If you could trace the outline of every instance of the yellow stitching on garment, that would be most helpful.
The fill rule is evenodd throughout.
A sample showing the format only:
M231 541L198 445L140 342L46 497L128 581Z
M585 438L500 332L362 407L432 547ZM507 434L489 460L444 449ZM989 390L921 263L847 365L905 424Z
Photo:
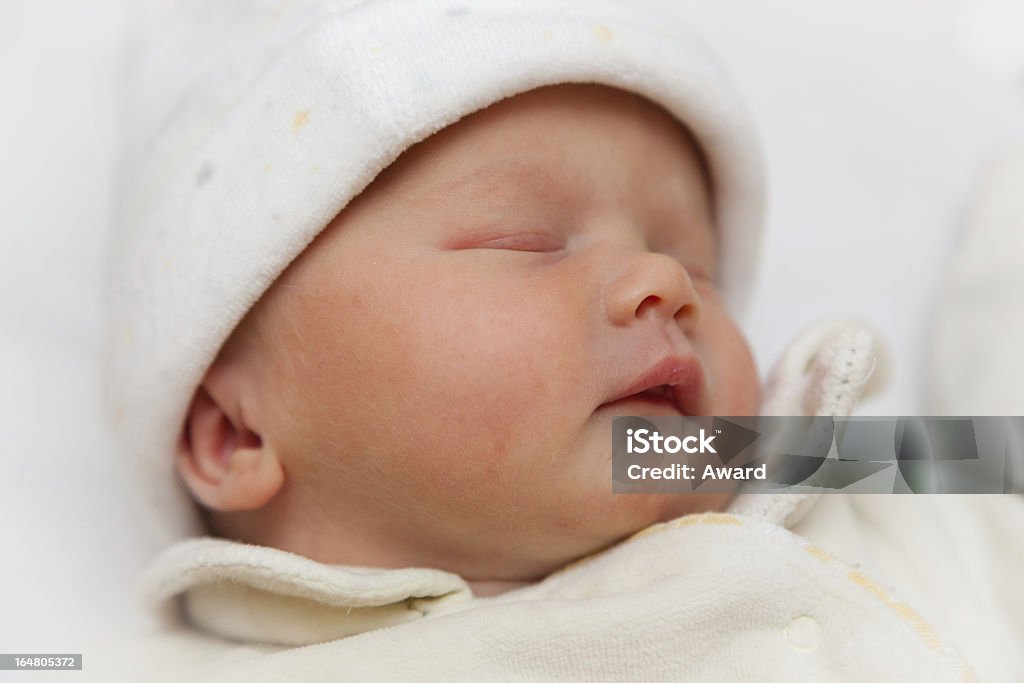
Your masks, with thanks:
M739 526L743 524L743 522L738 516L724 513L707 513L701 516L701 523L719 525L730 525Z
M899 601L881 586L861 572L853 568L847 570L847 577L853 582L869 591L904 620L910 622L919 635L931 649L940 652L945 651L947 659L955 660L960 670L961 680L965 683L978 683L970 668L958 653L948 651L943 645L939 636L932 626L919 614L909 606ZM825 561L834 562L842 567L843 563L837 560L826 551L811 544L806 544L804 550L813 556Z
M833 556L822 548L813 545L809 545L804 548L805 551L821 560L828 562L832 560Z
M851 570L848 573L848 578L855 583L867 589L873 593L898 615L905 620L911 623L925 641L932 649L937 650L941 648L941 640L933 628L915 611L905 604L897 601L883 588L859 571Z
M665 523L659 523L635 533L622 543L627 543L668 530L701 524L716 525L731 525L738 526L743 524L743 520L735 515L724 513L704 513L687 515ZM587 564L606 552L607 548L578 559L566 565L551 575L555 575Z
M704 513L687 515L670 521L654 525L635 533L627 540L632 541L659 533L668 530L701 524L716 525L731 525L738 526L744 523L738 516L726 513Z
M890 597L886 591L882 587L862 573L856 570L852 569L848 571L848 578L855 583L867 589L882 601L887 603L890 601Z
M898 601L881 586L861 572L855 569L848 569L847 576L850 580L870 592L903 619L910 622L919 635L931 649L941 652L945 649L938 634L924 618L908 606ZM744 524L744 520L738 516L726 513L704 513L687 515L668 522L657 524L637 532L624 542L632 541L668 530L701 524L739 526ZM964 683L978 683L972 671L959 654L947 652L947 658L957 660ZM844 565L828 552L814 545L805 543L804 551L822 561ZM557 574L587 564L607 551L603 550L575 561L555 572Z
M933 649L939 649L941 645L941 641L938 635L930 625L914 610L905 604L893 602L890 606L898 614L905 619L911 622L922 637Z

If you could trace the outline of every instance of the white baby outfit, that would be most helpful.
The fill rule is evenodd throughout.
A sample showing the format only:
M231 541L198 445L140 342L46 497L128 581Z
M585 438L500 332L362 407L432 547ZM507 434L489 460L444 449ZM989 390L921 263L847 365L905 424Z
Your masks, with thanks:
M126 143L110 270L109 408L130 466L138 475L154 537L169 546L146 574L142 592L163 621L156 634L86 650L82 675L88 680L256 681L417 680L1015 680L1024 669L1017 645L1024 636L1024 595L1011 568L1024 566L1018 531L1024 512L1017 498L740 496L727 513L686 517L642 531L626 542L565 568L537 584L492 598L474 598L461 577L431 569L378 570L327 566L280 551L202 537L194 507L173 474L172 457L189 399L221 345L247 310L332 218L404 150L465 115L512 95L556 82L596 82L645 96L688 125L708 158L714 192L723 290L733 313L741 312L753 283L763 192L756 134L728 81L670 4L592 0L369 0L253 0L245 3L170 0L130 5L139 12L131 59ZM814 327L794 342L769 379L764 414L848 415L876 372L879 353L869 332L839 321Z

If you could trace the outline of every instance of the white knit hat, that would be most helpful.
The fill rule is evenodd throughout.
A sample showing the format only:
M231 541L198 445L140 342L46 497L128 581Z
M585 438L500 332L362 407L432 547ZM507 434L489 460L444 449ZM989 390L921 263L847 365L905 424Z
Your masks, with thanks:
M631 91L657 103L689 127L709 160L720 236L720 273L727 304L739 314L751 289L763 211L761 160L757 137L726 76L674 9L637 0L161 0L128 3L138 16L130 22L125 141L109 266L109 340L105 346L109 412L139 482L161 543L201 531L196 510L174 473L173 455L191 397L219 349L247 311L326 225L405 149L471 113L510 96L556 83L591 82Z

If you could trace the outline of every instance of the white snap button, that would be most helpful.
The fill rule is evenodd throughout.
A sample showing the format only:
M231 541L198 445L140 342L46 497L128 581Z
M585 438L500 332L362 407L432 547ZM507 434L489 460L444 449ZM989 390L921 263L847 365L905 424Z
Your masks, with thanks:
M787 643L796 650L802 652L811 652L819 645L821 637L821 628L818 622L811 616L803 615L792 620L786 628L784 634Z

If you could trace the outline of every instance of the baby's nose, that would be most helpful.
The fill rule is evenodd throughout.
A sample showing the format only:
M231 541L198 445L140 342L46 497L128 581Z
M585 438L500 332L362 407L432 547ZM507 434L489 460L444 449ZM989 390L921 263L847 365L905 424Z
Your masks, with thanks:
M675 259L664 254L643 251L624 256L615 267L618 271L606 292L606 310L609 318L615 325L626 325L652 315L667 320L674 319L684 332L690 332L699 322L701 307L700 299L684 266Z

